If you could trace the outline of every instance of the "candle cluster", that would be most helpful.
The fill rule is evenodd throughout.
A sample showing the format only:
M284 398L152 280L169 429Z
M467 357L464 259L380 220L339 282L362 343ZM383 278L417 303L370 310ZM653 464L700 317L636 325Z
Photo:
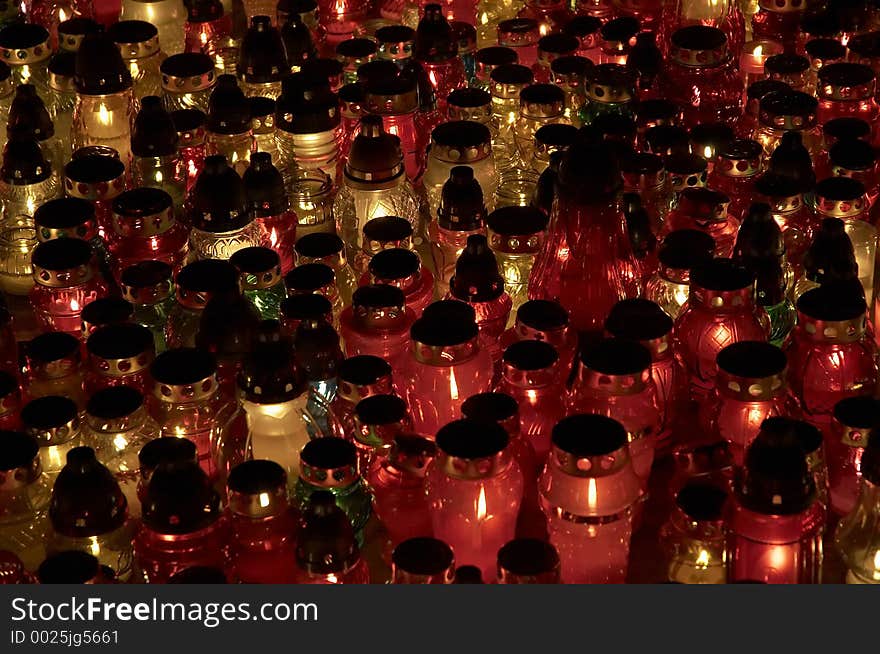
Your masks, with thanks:
M123 0L119 16L100 26L91 3L34 0L25 16L0 15L0 103L8 119L0 177L0 582L486 583L814 583L837 581L829 558L843 561L847 583L880 583L880 403L878 257L880 12L870 3L710 0L458 0L436 3L413 0L245 0ZM643 549L658 563L647 575L632 564Z

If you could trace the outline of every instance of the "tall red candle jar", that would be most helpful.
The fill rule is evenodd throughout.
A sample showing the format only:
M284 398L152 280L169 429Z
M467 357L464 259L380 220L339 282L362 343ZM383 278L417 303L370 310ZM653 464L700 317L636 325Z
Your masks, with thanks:
M185 187L187 195L191 191L203 167L206 154L206 129L207 115L199 109L192 108L176 110L170 113L178 134L178 150L185 177Z
M40 459L42 469L53 481L64 466L68 452L82 444L81 424L79 409L71 398L49 395L29 401L20 412L24 431L36 439L40 447Z
M137 492L140 468L138 454L146 444L157 437L159 432L158 426L148 415L144 395L136 389L126 386L105 388L93 394L86 407L86 415L83 430L83 443L93 449L98 460L113 473L127 499L129 512L132 517L140 516L140 502Z
M362 286L370 284L381 284L394 286L404 291L406 304L418 317L424 310L432 302L434 291L434 280L433 276L426 266L422 266L419 256L411 250L400 248L393 248L377 253L370 261L367 272L360 280Z
M743 83L735 67L727 35L720 29L703 25L696 25L682 28L673 33L670 41L668 66L658 81L658 88L665 89L665 96L684 108L685 120L688 124L719 122L733 123L741 114L742 106Z
M457 554L459 562L478 566L487 578L494 572L496 551L514 536L516 520L523 494L523 476L509 449L509 438L502 425L463 419L451 422L440 429L436 436L438 452L427 473L426 488L435 537L447 542Z
M92 247L85 241L77 239L57 239L37 245L32 256L35 284L30 294L30 300L34 306L38 321L44 330L54 330L79 335L81 330L81 313L84 306L107 293L107 286L103 279L95 272Z
M669 518L662 528L659 537L661 547L668 565L667 582L694 584L724 584L727 578L723 509L728 496L725 490L716 485L703 482L690 482L678 491L675 498L675 506Z
M231 530L231 558L236 577L242 583L295 583L295 543L297 528L297 514L290 504L288 496L287 476L283 468L274 461L264 460L245 461L233 468L227 481L228 509L228 519Z
M176 275L176 303L171 310L165 328L166 343L170 347L194 346L202 313L209 300L218 294L230 291L238 287L239 281L238 272L230 262L211 259L206 259L188 264Z
M716 357L723 348L737 342L747 340L766 341L769 335L769 320L764 310L755 304L754 278L745 268L728 259L715 259L702 264L691 271L688 301L675 322L673 334L676 353L688 371L691 392L698 397L705 397L714 386L717 372Z
M541 37L538 21L532 17L518 17L501 21L498 25L498 44L514 51L517 55L516 63L530 68L537 63L537 44Z
M90 395L103 388L125 385L146 393L152 389L152 382L149 377L148 368L155 356L153 336L149 329L140 325L128 323L102 326L88 337L86 344L88 356L88 367L85 378L86 392Z
M646 283L645 297L654 302L666 313L674 319L678 317L689 297L690 277L691 270L709 260L713 257L715 246L714 238L702 231L691 229L683 229L670 232L663 240L658 252L659 267L656 273L650 277Z
M296 240L296 219L290 208L290 202L285 190L283 177L275 166L269 153L257 152L252 155L250 164L242 178L246 196L254 216L254 222L260 227L262 246L276 250L281 257L281 268L283 273L287 273L293 266L292 248Z
M507 543L498 551L497 564L497 584L556 584L561 583L561 564L559 555L552 544L542 540L530 538L518 538Z
M181 110L196 109L207 113L209 99L217 78L212 57L199 52L188 52L172 55L163 61L160 68L162 75L162 100L166 110L170 112Z
M598 341L581 353L578 370L566 400L567 413L593 413L613 417L621 423L628 432L629 448L635 473L642 481L643 492L647 490L647 482L653 462L661 421L661 414L656 386L652 378L650 350L637 342L611 338Z
M365 560L361 558L360 551L350 520L336 504L332 493L325 491L315 491L303 511L303 519L296 546L297 584L366 584L370 582L370 574Z
M414 537L401 542L394 548L391 558L391 584L449 584L453 582L455 565L453 552L449 545L442 541L431 537Z
M859 487L863 476L862 461L871 429L880 423L880 401L868 394L842 399L834 407L833 420L825 439L825 448L827 456L829 491L829 508L835 515L846 516L856 507L859 495Z
M414 429L417 433L432 436L444 425L458 417L462 402L472 395L490 390L493 374L493 366L490 354L479 347L478 330L473 309L469 305L456 301L444 301L433 305L412 326L410 331L411 341L410 357L403 369L399 384L412 413Z
M10 372L4 371L0 371L0 430L15 430L20 428L20 411L22 404L22 391L18 379Z
M389 393L381 393L368 396L358 402L354 408L350 422L351 428L345 432L358 450L358 470L366 480L368 473L387 457L398 435L412 434L412 427L406 402L396 395Z
M687 379L685 371L674 355L672 344L673 320L655 303L644 299L639 298L621 301L614 306L605 322L605 329L613 338L637 341L651 353L650 374L655 386L657 395L657 403L660 413L660 426L657 435L657 449L664 449L668 447L672 431L685 398Z
M350 304L352 294L357 285L357 279L353 270L348 262L347 254L342 239L335 234L323 233L313 233L302 237L297 242L294 249L296 262L299 266L308 263L324 263L334 270L336 285L344 306Z
M357 289L353 295L352 305L343 310L340 320L340 333L345 345L345 351L348 356L369 355L380 357L389 362L393 367L401 365L405 362L409 351L409 331L416 318L415 313L406 306L404 292L398 288L386 285L368 285Z
M225 571L228 577L231 572L229 549L231 536L228 522L221 509L219 496L211 486L207 475L194 462L161 463L151 476L142 508L142 524L134 541L136 563L149 583L164 583L177 572L196 565L217 567Z
M425 489L425 474L428 466L436 454L436 447L432 441L415 435L398 434L394 439L387 457L378 460L368 473L367 482L374 494L373 510L388 532L389 544L394 547L410 538L431 536L433 532L429 504Z
M28 343L24 351L26 363L24 373L27 397L36 398L51 395L60 395L72 398L80 409L84 408L87 399L84 390L83 381L82 344L76 337L68 333L54 331L38 335Z
M529 298L534 299L557 299L569 313L573 327L580 331L599 331L610 308L619 300L638 295L641 289L640 270L632 251L623 216L616 195L621 183L616 161L609 145L602 143L574 142L565 153L559 168L556 199L550 216L551 226L543 248L536 259L529 282Z
M789 51L795 50L801 31L801 22L807 8L806 4L798 0L758 0L758 11L751 18L752 35L756 38L767 39L779 42Z
M65 465L56 479L49 508L49 525L46 536L47 554L73 550L83 551L96 557L101 564L112 570L115 578L125 582L132 574L132 547L133 525L129 520L127 501L112 473L96 459L94 450L89 447L75 447L68 453Z
M150 374L155 383L149 409L151 415L160 426L160 436L187 438L196 444L199 464L206 473L212 477L217 474L215 459L217 442L220 431L230 416L231 408L220 396L215 358L207 352L193 348L170 349L158 356L150 366Z
M703 187L683 189L663 225L661 235L665 235L673 231L688 229L698 230L706 233L713 238L715 245L715 257L731 257L740 223L740 217L728 213L730 198L722 192Z
M118 156L106 156L99 154L85 154L84 156L72 158L64 167L64 192L66 196L90 201L94 206L99 232L104 238L112 232L112 200L125 189L125 165L120 161Z
M821 427L826 427L831 420L835 404L842 399L873 391L877 382L876 348L866 332L866 306L858 288L851 285L829 283L805 292L797 301L798 321L785 350L789 361L789 382L800 402L806 420Z
M112 230L108 235L110 252L119 263L120 270L144 260L151 259L167 263L176 269L182 266L188 251L189 229L175 219L172 198L168 193L158 188L143 187L121 193L112 201Z
M720 351L717 356L718 374L715 388L710 400L701 408L702 420L707 431L727 442L735 464L741 467L744 463L747 449L758 434L764 420L771 417L799 415L799 408L796 399L791 395L786 378L787 372L787 358L779 348L768 343L755 341L742 341L728 346Z
M627 572L634 506L640 495L640 481L633 468L624 427L614 419L594 414L576 414L563 419L553 428L552 449L539 482L542 507L548 518L551 544L555 546L561 561L563 583L624 583Z
M747 452L744 471L735 485L733 497L727 508L726 521L728 528L727 549L729 582L752 580L775 584L818 583L822 560L822 536L825 520L825 509L817 499L815 483L809 470L803 449L796 441L768 439L764 440L759 436Z
M340 424L345 435L352 435L356 429L355 406L363 399L372 395L392 393L393 386L391 365L379 357L371 355L358 355L341 361L337 370L337 391L330 405L330 409Z
M550 343L534 340L521 340L510 345L505 349L501 364L501 378L496 391L507 394L515 400L519 407L519 430L534 452L533 458L540 462L545 459L550 449L551 428L565 415L565 404L563 378L568 372L562 366L556 349ZM523 467L524 474L528 479L529 468ZM479 416L465 414L468 418Z
M749 139L736 139L720 146L715 152L717 158L708 177L707 182L709 187L725 194L730 199L727 209L728 214L737 219L741 219L745 210L753 200L755 193L755 181L763 170L763 149L759 142Z

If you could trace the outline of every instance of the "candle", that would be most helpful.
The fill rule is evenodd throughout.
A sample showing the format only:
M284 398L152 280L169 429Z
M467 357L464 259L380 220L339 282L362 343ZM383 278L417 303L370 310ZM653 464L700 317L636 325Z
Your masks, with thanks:
M773 40L755 40L744 44L740 58L740 70L746 86L760 79L764 76L764 66L768 58L774 55L781 54L783 50L782 46Z

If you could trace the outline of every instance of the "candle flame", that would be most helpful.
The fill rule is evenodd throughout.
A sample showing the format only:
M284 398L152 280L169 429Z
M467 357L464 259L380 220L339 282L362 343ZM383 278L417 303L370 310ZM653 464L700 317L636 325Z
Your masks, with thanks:
M179 438L183 438L185 437L185 433L183 428L179 425L174 427L174 436Z
M121 434L117 434L113 439L113 444L117 452L121 452L128 446L128 442L126 438Z
M340 21L345 12L345 4L344 0L337 0L335 6L335 13Z
M329 573L326 578L328 583L331 584L336 584L340 583L336 575L332 573Z
M164 177L161 171L157 171L155 175L155 182L158 183L162 183L164 179Z
M76 299L72 299L70 303L70 309L73 311L79 311L81 307L79 303Z
M60 10L59 8L59 22L63 22L67 20L68 18L67 14L66 13L62 7Z
M201 32L199 37L202 45L203 47L207 45L208 36L206 32Z
M279 239L278 234L275 228L273 227L270 232L269 237L269 242L272 248L275 248L278 244Z
M707 144L704 148L703 152L704 158L708 159L712 158L713 154L712 146L708 145Z
M450 396L452 400L459 400L459 391L456 379L454 368L450 368Z
M548 24L544 23L542 23L539 28L539 32L542 37L547 35L550 29Z
M100 555L101 549L100 545L96 537L92 537L90 545L90 551L92 555L96 557Z
M430 70L428 74L429 79L431 83L432 87L436 88L438 84L438 81L434 70Z
M873 558L873 562L875 569L875 578L880 578L880 548L875 553Z
M753 51L753 56L756 60L757 59L761 57L763 53L763 44L758 44Z
M483 522L487 516L486 500L485 493L485 488L481 485L478 499L477 504L477 518L479 522Z
M482 25L487 25L489 21L488 15L486 12L482 12L479 19L481 24Z
M704 549L701 549L695 562L695 566L704 568L708 567L710 560L709 552Z
M110 124L111 118L110 113L104 103L100 103L98 110L98 119L101 124L106 126Z
M265 492L259 493L259 504L261 508L264 508L270 505L270 498L269 493Z
M189 160L188 165L188 173L191 177L195 177L198 175L198 171L195 163L193 160Z
M591 508L595 508L598 504L598 500L597 483L595 478L590 478L588 485L588 506Z

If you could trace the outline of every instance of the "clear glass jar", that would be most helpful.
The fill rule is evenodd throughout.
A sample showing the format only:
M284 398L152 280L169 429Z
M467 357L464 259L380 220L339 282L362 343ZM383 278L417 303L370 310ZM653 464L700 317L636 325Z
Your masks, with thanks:
M159 436L159 426L148 416L144 394L128 386L117 386L96 392L87 403L83 432L83 444L93 449L98 460L112 472L127 500L129 515L134 518L140 516L140 501L137 494L137 489L140 472L139 453L143 446Z
M775 91L763 95L759 101L758 124L751 137L761 143L768 157L774 152L782 141L783 136L791 130L801 136L801 142L813 159L818 156L822 148L821 128L818 121L818 102L816 98L803 92L790 91Z
M270 17L271 11L261 15L248 16L249 26L242 40L236 67L242 90L249 97L264 97L275 99L281 94L281 79L290 71L281 35Z
M370 261L367 273L360 279L360 285L377 284L386 284L399 288L404 292L406 304L419 317L434 298L434 281L433 276L426 266L422 265L419 256L412 250L400 248L393 248L377 253Z
M128 19L120 21L112 25L108 32L119 48L124 61L128 68L132 79L135 99L139 100L146 96L160 96L162 88L162 75L159 68L166 55L160 48L159 30L152 22Z
M3 150L2 163L0 170L0 205L4 219L12 220L22 216L32 216L38 207L46 201L58 197L61 191L57 174L52 170L51 162L45 159L36 140L26 138L22 140L16 138L7 142Z
M157 28L160 41L165 51L171 56L183 52L183 26L186 15L185 9L175 0L122 0L120 20L137 20L149 22Z
M335 234L319 233L313 233L299 239L295 246L296 263L300 265L311 263L323 263L332 268L335 274L335 281L343 306L349 305L354 291L358 284L356 276L347 259L342 239Z
M290 197L291 209L296 218L296 237L300 238L310 233L317 232L334 233L336 228L333 213L333 182L327 174L319 170L304 170L298 169L292 173L290 181L286 186Z
M469 87L476 88L489 92L491 88L491 82L490 75L497 67L508 64L516 64L518 59L516 51L509 47L494 45L497 38L493 33L492 44L481 48L475 53L475 71L474 78L469 81ZM482 24L480 30L485 29Z
M28 398L37 398L52 395L59 395L72 398L80 410L85 409L86 399L84 387L81 340L71 334L62 332L49 332L39 335L30 341L25 351L25 380Z
M438 453L426 473L426 490L429 502L434 535L453 547L461 564L477 565L488 578L495 569L497 550L513 538L524 487L523 474L510 452L508 435L500 424L461 419L445 425L436 434Z
M294 267L284 278L284 284L289 298L293 296L315 294L323 296L331 305L333 323L336 327L344 307L339 290L336 284L336 275L334 269L323 263L307 263ZM281 309L282 316L286 317L285 304L282 300Z
M723 507L727 499L727 493L719 486L697 482L691 482L678 491L671 516L661 529L659 540L668 565L667 581L688 584L721 584L727 582L725 538L723 523Z
M20 558L26 569L35 570L44 558L45 550L43 541L46 525L46 516L51 496L52 480L42 472L38 444L35 438L20 432L2 432L7 453L0 466L0 506L2 510L0 520L0 547L13 553Z
M861 460L862 479L859 484L858 498L852 510L840 523L835 534L835 546L847 567L846 584L877 584L880 580L880 543L878 539L878 514L880 510L880 461L876 431L872 431Z
M532 207L518 206L495 209L487 218L487 231L489 245L495 255L504 281L505 289L512 301L511 316L515 313L522 304L528 300L528 289L529 275L538 254L543 246L547 228L547 217L539 210Z
M53 482L65 464L68 452L82 444L81 424L79 409L71 398L55 395L49 395L29 401L22 409L21 418L24 432L35 438L40 447L39 454L42 471Z
M32 251L37 244L36 231L32 218L24 215L0 222L0 280L0 287L5 293L18 296L27 295L33 286L33 269L31 263Z
M561 420L553 429L551 452L538 482L542 508L547 516L551 542L560 554L563 583L624 583L627 572L634 506L640 495L640 481L633 468L628 448L626 429L612 418L589 414L575 414ZM592 434L594 438L584 438L584 434Z
M0 32L0 60L11 68L13 82L15 86L22 84L33 84L44 94L48 75L47 69L48 61L52 53L49 31L42 26L32 23L15 23L4 27Z

